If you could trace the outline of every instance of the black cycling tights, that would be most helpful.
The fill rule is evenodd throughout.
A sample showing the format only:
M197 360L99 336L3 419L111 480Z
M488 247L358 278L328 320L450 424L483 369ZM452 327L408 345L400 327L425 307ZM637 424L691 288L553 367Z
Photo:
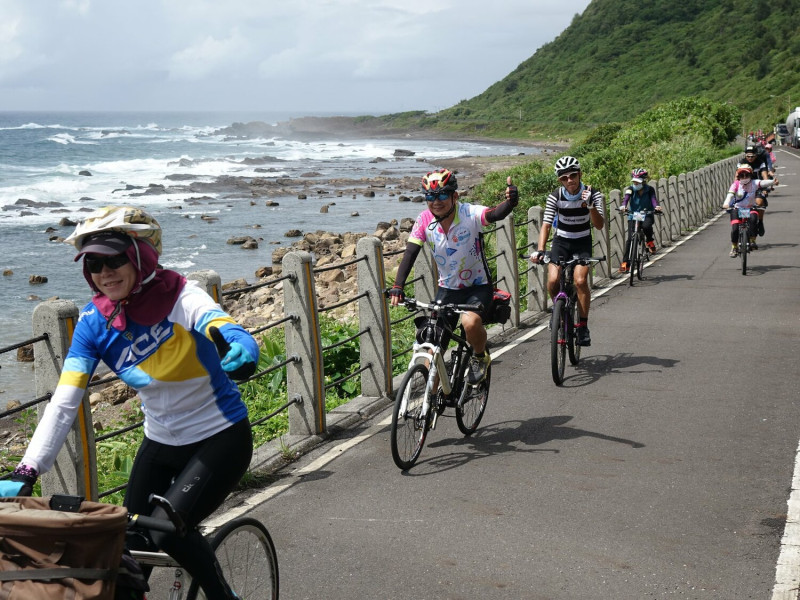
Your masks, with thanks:
M169 446L145 438L137 454L131 473L124 505L130 512L161 517L166 516L161 508L154 509L148 503L149 494L154 493L166 497L185 520L189 532L184 538L153 531L151 536L155 545L177 560L201 586L209 600L234 598L219 572L219 566L209 543L195 527L219 507L247 470L252 454L252 439L249 421L245 419L205 440L185 446Z

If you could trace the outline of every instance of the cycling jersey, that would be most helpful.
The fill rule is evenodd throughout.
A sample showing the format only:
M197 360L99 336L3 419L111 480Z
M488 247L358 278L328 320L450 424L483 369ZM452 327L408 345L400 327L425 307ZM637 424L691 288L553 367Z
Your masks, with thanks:
M642 189L637 192L630 187L626 188L623 193L622 207L627 207L630 212L645 210L653 210L658 204L655 188L647 184L643 184Z
M574 199L569 198L563 187L550 194L546 201L543 222L553 225L555 218L559 219L555 234L557 236L572 239L577 239L591 235L590 207L594 206L603 217L604 215L604 198L602 193L582 184ZM588 190L590 194L588 201L584 201L582 197L584 190Z
M45 473L51 468L75 418L90 378L101 360L127 384L138 391L142 404L145 436L160 443L177 446L193 443L208 437L247 417L247 411L236 386L222 369L216 347L207 336L209 326L216 326L228 341L241 343L252 356L258 356L258 346L250 334L234 322L195 281L187 281L166 318L151 326L142 325L128 318L125 329L107 328L107 321L93 303L87 304L80 314L57 387L21 462Z
M744 185L738 180L734 181L730 187L724 205L727 208L734 204L738 207L745 208L751 208L755 206L756 202L756 193L759 189L768 188L773 184L773 180L768 180L752 179L748 184Z
M489 271L484 255L480 235L483 227L489 222L485 219L488 207L457 202L453 221L446 235L441 225L429 209L422 212L418 217L410 234L408 242L421 246L428 241L438 268L439 275L438 284L440 288L457 289L477 285L490 284Z

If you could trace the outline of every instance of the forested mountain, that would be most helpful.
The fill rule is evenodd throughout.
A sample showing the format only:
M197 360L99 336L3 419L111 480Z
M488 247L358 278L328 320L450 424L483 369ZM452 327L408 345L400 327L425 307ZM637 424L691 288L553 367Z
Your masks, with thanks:
M766 126L784 120L790 109L800 103L800 0L595 0L553 41L539 48L534 55L483 93L432 116L438 122L514 122L537 123L547 122L596 123L626 121L658 103L681 97L702 95L717 101L734 103L743 110L746 127Z

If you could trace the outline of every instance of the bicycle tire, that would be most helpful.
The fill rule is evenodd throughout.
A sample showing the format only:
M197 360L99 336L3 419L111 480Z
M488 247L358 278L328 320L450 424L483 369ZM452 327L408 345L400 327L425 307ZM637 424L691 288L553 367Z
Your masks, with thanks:
M577 298L573 297L570 306L569 313L566 325L567 347L570 364L574 366L579 363L581 354L581 346L577 342L575 326L579 319L578 310Z
M647 259L649 252L643 235L640 235L638 243L638 254L636 264L636 275L637 279L641 281L643 277L642 273L643 271L644 264Z
M749 231L747 227L740 227L740 237L739 241L741 262L741 271L742 275L746 275L747 265L747 256L749 252Z
M279 577L277 555L274 544L266 527L259 521L250 517L241 517L227 523L212 537L211 544L226 580L238 597L248 600L278 600L279 592ZM205 599L205 594L199 588L197 582L193 580L187 594L187 600Z
M392 415L391 434L391 451L394 462L402 470L410 469L414 465L420 454L425 441L429 426L429 418L421 419L420 415L422 408L429 372L425 365L418 363L412 366L404 376L397 392ZM401 415L400 411L404 396L407 398L405 414Z
M629 269L629 286L633 286L636 267L638 256L637 258L638 241L637 236L633 235L630 242L628 263Z
M563 384L567 345L567 318L565 312L565 302L562 298L554 303L551 321L551 365L552 377L555 384L559 386Z
M487 367L486 378L475 387L464 382L461 396L456 407L456 422L459 429L466 437L475 432L480 423L485 410L489 394L491 375L491 364Z

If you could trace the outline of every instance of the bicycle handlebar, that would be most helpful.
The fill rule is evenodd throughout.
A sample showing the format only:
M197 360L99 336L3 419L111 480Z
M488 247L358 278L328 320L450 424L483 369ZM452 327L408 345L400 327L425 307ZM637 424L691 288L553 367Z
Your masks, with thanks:
M600 257L587 257L589 258L574 257L569 260L553 261L551 258L550 252L545 252L541 260L545 264L553 263L561 267L570 266L574 264L587 265L594 263L606 261L607 257L604 255Z
M415 310L419 309L441 311L451 311L456 313L473 312L482 312L484 308L483 304L479 303L475 304L457 304L453 303L443 304L438 302L430 303L426 303L419 301L412 297L406 297L401 303L409 310Z
M175 510L169 500L161 496L152 493L149 497L149 503L162 508L167 514L167 519L163 518L142 515L129 513L127 529L145 529L169 533L175 533L182 538L186 533L186 526L184 520Z

